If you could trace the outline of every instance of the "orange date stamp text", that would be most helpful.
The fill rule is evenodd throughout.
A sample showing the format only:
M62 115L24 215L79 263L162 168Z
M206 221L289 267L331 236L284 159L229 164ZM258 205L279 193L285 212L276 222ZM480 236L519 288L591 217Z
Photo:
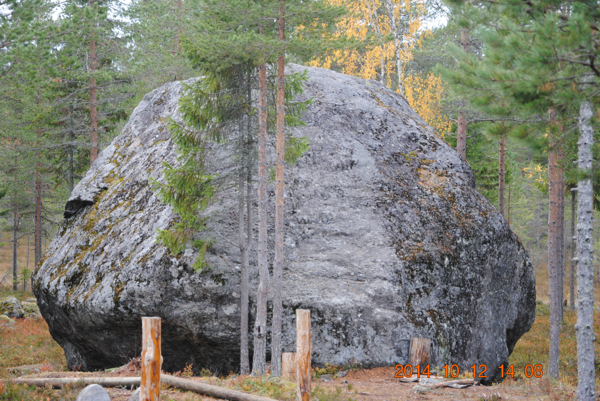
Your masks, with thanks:
M500 372L501 379L510 376L512 379L518 371L522 370L525 377L530 378L534 377L540 379L543 375L543 364L528 364L516 367L512 364L508 365L503 365L496 367ZM399 364L394 367L397 371L394 378L403 378L415 375L420 378L422 376L430 377L431 370L429 365L417 366ZM447 365L442 366L443 375L447 378L457 378L461 373L459 366L455 364ZM488 369L487 365L483 364L478 365L476 363L467 370L472 371L474 379L487 378L486 373Z

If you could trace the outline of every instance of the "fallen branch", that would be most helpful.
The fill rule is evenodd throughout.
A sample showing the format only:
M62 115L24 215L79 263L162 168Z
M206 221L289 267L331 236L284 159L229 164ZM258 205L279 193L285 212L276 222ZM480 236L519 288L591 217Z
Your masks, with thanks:
M224 399L234 401L276 401L270 398L249 394L238 391L189 380L183 379L168 375L161 374L161 383L179 389L206 395L215 398Z
M446 387L461 388L469 386L476 384L475 383L474 379L463 379L459 380L456 380L443 382L435 384L434 383L434 387Z
M25 378L2 380L0 382L7 382L9 381L16 384L23 384L41 387L51 386L53 388L61 388L62 386L81 382L87 384L97 384L106 387L117 387L122 386L126 387L133 386L138 387L140 384L140 377L78 377L76 378Z
M172 376L161 374L161 383L177 389L193 392L216 398L234 401L276 401L269 398L245 393L238 391ZM98 384L104 387L116 387L120 386L127 387L140 385L140 377L82 377L78 378L25 378L6 380L0 380L0 383L8 381L17 384L21 384L34 385L40 387L51 386L54 388L59 388L65 385L72 384L83 381L86 384Z

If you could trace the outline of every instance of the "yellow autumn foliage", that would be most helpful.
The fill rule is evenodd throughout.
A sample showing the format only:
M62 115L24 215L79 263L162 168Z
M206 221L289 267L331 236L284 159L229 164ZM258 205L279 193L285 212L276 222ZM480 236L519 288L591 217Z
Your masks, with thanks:
M413 108L425 121L433 127L438 135L443 138L450 130L452 125L449 119L441 113L441 100L445 92L445 88L440 78L431 73L424 78L418 75L404 76L406 64L411 61L413 56L412 50L418 43L420 38L429 32L421 30L425 11L424 0L325 0L334 5L343 6L349 11L348 16L342 19L336 26L336 30L339 35L346 35L368 44L362 48L350 50L336 50L310 62L311 66L334 69L346 74L366 79L378 80L388 87L398 90L400 81L403 87L402 93ZM394 42L394 34L398 37L399 41ZM392 24L392 20L396 21L396 30Z
M547 185L548 178L547 167L544 167L539 164L535 164L531 166L523 168L524 176L531 179L536 183L542 185Z
M407 76L404 81L405 91L405 97L411 106L429 125L433 127L439 137L444 138L450 131L452 127L452 122L441 112L441 102L446 88L441 78L430 72L425 78L416 74Z
M422 19L425 14L425 7L424 0L325 0L334 5L343 5L349 11L348 16L342 19L335 27L339 35L346 35L369 44L358 50L337 50L309 63L313 67L334 68L346 74L368 79L378 79L389 87L397 86L397 66L398 58L402 67L412 59L412 49L418 41L418 33L422 26ZM396 31L399 38L399 45L397 50L393 40L394 28L391 22L393 17L396 22ZM394 10L392 16L390 10Z

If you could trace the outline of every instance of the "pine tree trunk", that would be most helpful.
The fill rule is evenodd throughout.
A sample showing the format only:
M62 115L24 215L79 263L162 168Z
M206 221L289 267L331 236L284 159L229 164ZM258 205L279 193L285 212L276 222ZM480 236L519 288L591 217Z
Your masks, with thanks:
M277 122L276 145L276 205L275 228L275 252L273 270L273 311L272 332L271 375L275 377L281 377L282 297L282 280L284 256L284 170L285 138L284 134L285 122L285 101L284 97L285 83L285 56L283 52L278 58L277 101ZM285 37L285 0L279 0L279 13L278 28L279 40L283 44Z
M245 228L244 216L246 195L244 190L246 184L246 176L243 166L240 166L240 170L238 173L238 186L239 190L238 199L238 242L241 255L241 298L240 303L241 319L240 342L241 346L240 353L240 374L245 375L249 374L248 351L248 256L249 250L247 246L247 240L244 232Z
M177 0L177 8L178 12L177 16L178 20L178 29L177 44L177 48L178 54L182 54L181 41L182 32L182 28L180 23L181 21L182 1L183 0ZM177 81L182 79L182 77L180 76L176 76Z
M26 261L26 265L25 270L27 271L29 270L29 266L30 246L30 237L31 236L27 235L27 246ZM25 275L24 274L23 281L23 291L26 291L27 288L26 285Z
M90 72L91 70L90 79L90 119L91 141L91 150L90 157L92 166L97 157L98 151L98 137L97 133L98 127L97 104L97 84L95 75L97 58L96 47L96 42L94 34L93 32L90 41ZM94 9L95 0L89 0L89 6Z
M505 139L503 136L500 141L499 169L499 187L498 202L500 214L505 217L504 211L505 205L504 206L505 200Z
M240 230L240 246L243 244L241 267L241 331L240 374L245 375L250 374L248 332L249 302L249 253L251 248L253 235L252 224L252 162L251 158L252 150L251 132L252 132L250 109L245 116L246 122L246 135L245 142L242 146L243 152L246 159L242 168L245 174L246 196L245 202L246 206L246 228L247 236L243 239L243 217L239 220ZM251 84L251 72L248 72L246 83L247 87L246 104L252 105ZM241 217L243 214L243 201L241 198L239 212ZM243 184L240 187L240 195L242 193Z
M36 197L35 220L34 256L35 267L37 266L42 256L42 248L41 244L42 232L42 199L41 176L41 151L38 149L37 156L36 187ZM41 147L41 143L42 131L40 126L38 124L37 131L38 147ZM39 90L37 94L38 98L38 105L41 106L41 99Z
M74 139L75 141L73 127L74 129L73 114L73 106L71 103L70 110L70 134L69 157L69 183L70 192L71 194L74 188Z
M557 238L559 245L558 250L558 287L557 294L559 298L560 306L559 311L559 322L564 323L564 280L566 268L565 241L565 215L564 211L565 207L565 187L564 169L562 165L564 154L560 146L557 155L557 171L559 188L557 189L558 193L559 208L558 229Z
M575 191L571 191L571 238L570 261L570 310L573 311L575 310L575 271L576 266L575 253L575 207L576 195Z
M508 195L507 214L507 218L509 226L510 226L511 222L511 186L509 183L508 188Z
M466 119L464 115L464 112L460 111L458 115L457 139L457 151L462 158L466 161L466 130L467 124Z
M600 285L600 258L597 253L595 253L596 263L596 285ZM600 242L600 227L598 227L600 224L596 224L596 230L595 232L597 233L596 238L596 242Z
M398 93L403 96L403 82L401 61L400 46L400 42L398 30L396 23L395 15L395 11L393 5L390 0L386 0L386 7L391 23L390 25L394 39L394 44L396 59L397 66L398 84Z
M561 308L560 296L558 293L559 282L558 281L559 268L558 267L560 262L558 252L560 246L557 234L559 231L559 181L557 175L557 153L555 148L556 144L551 143L548 159L549 187L548 239L548 261L549 283L550 313L550 332L549 361L548 376L558 379L559 369L559 329L560 315L559 308Z
M576 326L578 363L577 361L578 381L577 397L578 401L595 401L595 368L594 361L595 355L594 346L595 336L593 328L593 309L594 297L592 256L593 252L593 190L591 180L589 176L579 180L578 184L577 227L577 257L578 261L577 272L577 322ZM593 115L590 102L582 101L580 108L579 126L580 132L578 158L579 170L591 176L593 160L592 152L593 142L593 129L590 122Z
M12 252L13 260L13 291L18 291L18 271L17 273L18 265L17 261L18 251L18 209L17 204L15 199L13 206L13 248Z
M15 173L14 180L15 188L13 194L13 244L13 256L13 291L18 291L18 280L17 271L18 265L17 261L18 251L18 209L16 187L17 189L17 157L15 157Z
M374 1L371 9L371 3L367 0L367 5L369 9L369 13L371 16L376 34L379 39L381 48L380 59L381 71L380 82L385 85L384 79L385 75L385 69L384 48L383 37L380 30L378 16L377 12L377 8Z
M267 181L267 122L266 65L264 64L259 67L259 166L258 193L258 213L259 225L258 248L258 260L259 282L257 293L257 308L254 332L253 374L264 375L266 370L266 343L267 321L267 302L269 275L267 255L267 195L266 191Z
M242 257L241 298L242 296L241 309L241 326L242 330L241 347L241 374L246 375L250 373L249 354L248 328L249 324L249 263L249 253L251 249L253 232L252 207L252 175L249 167L246 181L246 185L247 229L247 233L245 248L246 252Z
M463 111L458 112L457 143L457 150L460 156L466 161L466 147L467 125L467 121ZM464 29L461 32L461 37L462 47L465 52L468 50L469 34L468 30Z

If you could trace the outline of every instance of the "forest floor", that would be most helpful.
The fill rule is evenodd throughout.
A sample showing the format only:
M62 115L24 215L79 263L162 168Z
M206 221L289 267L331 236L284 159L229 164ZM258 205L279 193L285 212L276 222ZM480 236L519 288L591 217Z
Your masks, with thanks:
M545 373L540 377L527 377L523 367L529 364L547 366L549 339L549 312L547 302L547 290L548 280L546 268L540 268L536 273L536 288L539 300L536 309L536 320L531 330L519 340L510 358L510 363L514 365L514 376L492 386L474 386L462 389L440 388L422 392L414 392L415 383L403 383L394 377L396 370L392 367L365 369L358 367L329 367L313 370L313 398L322 401L339 401L362 400L372 401L403 400L552 400L574 400L577 380L575 323L577 314L565 308L565 323L561 326L560 343L560 380L556 381L546 377ZM46 322L41 318L18 319L13 327L0 326L0 380L17 376L6 368L25 365L42 364L41 372L35 376L73 375L90 374L66 372L66 363L62 349L51 337ZM262 377L256 378L231 376L227 377L189 377L194 380L200 380L285 401L295 399L295 385L289 382ZM75 400L82 385L67 386L60 390L42 389L0 384L0 400ZM161 399L171 401L198 401L211 399L196 394L182 392L164 387L161 392ZM9 292L12 281L8 277L0 288L0 300L11 295L23 301L33 295L28 291ZM0 280L10 268L8 261L9 249L6 245L0 248ZM132 393L128 389L107 389L113 400L127 401ZM596 311L594 320L596 333L600 333L600 311ZM348 374L342 378L336 378L335 374L339 369L349 369ZM22 246L23 261L19 258L20 266L26 266L26 249ZM565 279L565 299L568 299L568 275ZM600 288L596 288L596 305L600 304ZM598 387L600 384L600 368L596 373ZM596 352L600 354L600 344L596 342ZM101 375L120 375L114 372ZM469 378L468 373L458 378ZM181 376L191 376L185 372Z

